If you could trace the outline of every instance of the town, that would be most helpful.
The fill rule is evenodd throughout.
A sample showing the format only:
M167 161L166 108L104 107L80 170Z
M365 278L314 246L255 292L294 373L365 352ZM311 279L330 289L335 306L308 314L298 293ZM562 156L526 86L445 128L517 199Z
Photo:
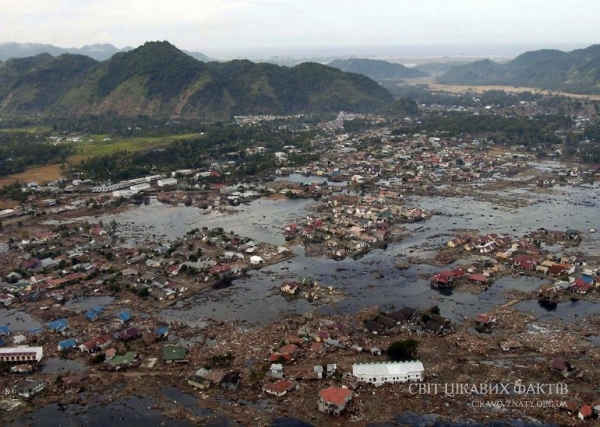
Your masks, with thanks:
M471 396L414 395L410 383L456 383L565 384L566 393L537 396L548 404L525 408L494 408L494 417L508 420L525 418L561 425L592 424L600 412L599 332L600 262L598 223L599 165L562 159L567 132L584 134L589 118L582 112L549 143L529 146L498 141L483 131L450 132L444 127L430 129L424 117L389 118L345 113L319 123L304 116L237 116L232 126L248 129L271 127L282 138L275 143L239 141L218 149L240 151L220 156L206 152L202 167L161 168L134 176L133 162L125 180L91 175L93 159L84 164L68 163L58 179L6 183L2 195L0 217L0 360L3 416L8 421L33 419L42 407L68 418L70 409L138 398L170 418L205 425L223 416L246 425L264 425L274 419L289 417L317 425L358 425L395 420L401 414L435 414L441 420L485 420L497 395ZM514 106L421 104L427 114L476 113L493 121L520 111L518 117L554 111L540 102L514 100ZM53 137L56 144L79 144L79 139ZM183 407L169 407L168 400L187 402Z

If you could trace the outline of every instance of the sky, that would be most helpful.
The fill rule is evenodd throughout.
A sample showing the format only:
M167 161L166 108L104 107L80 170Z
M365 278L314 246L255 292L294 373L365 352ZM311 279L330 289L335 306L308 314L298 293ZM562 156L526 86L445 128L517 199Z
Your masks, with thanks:
M0 42L47 43L62 47L80 47L87 44L110 43L119 48L127 46L136 47L147 41L166 40L182 49L214 54L247 50L281 52L310 48L335 47L367 48L371 46L398 45L402 46L527 44L547 47L569 44L590 45L600 42L598 26L600 13L600 0L582 0L575 3L561 0L169 0L3 0L0 16Z

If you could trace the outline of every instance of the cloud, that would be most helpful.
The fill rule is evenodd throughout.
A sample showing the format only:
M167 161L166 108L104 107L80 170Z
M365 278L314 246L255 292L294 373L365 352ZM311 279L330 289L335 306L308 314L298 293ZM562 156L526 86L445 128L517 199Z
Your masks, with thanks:
M580 8L565 8L563 0L393 0L193 0L30 0L6 1L0 14L0 42L10 41L48 43L68 47L94 43L112 43L119 47L127 45L137 46L148 40L169 40L181 48L199 50L207 48L239 48L255 46L275 46L415 44L548 42L578 42L593 41L596 37L596 18L600 13L600 2L587 3L583 17Z

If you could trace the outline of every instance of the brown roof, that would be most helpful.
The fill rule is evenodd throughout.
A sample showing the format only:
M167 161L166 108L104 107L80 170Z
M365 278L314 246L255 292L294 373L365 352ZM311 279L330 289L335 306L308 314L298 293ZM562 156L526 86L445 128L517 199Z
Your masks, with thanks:
M269 393L276 394L282 394L287 392L294 388L295 384L291 381L287 380L280 380L274 383L271 383L265 386L264 390Z
M314 343L310 345L310 350L314 352L322 352L324 348L323 344L321 343Z
M396 321L392 318L386 316L380 315L373 319L378 323L379 323L388 328L392 328L392 327L396 326Z
M279 353L284 353L293 354L298 348L298 346L294 344L287 344L279 349Z
M553 369L562 371L566 371L568 370L570 366L569 362L566 361L561 359L555 359L552 361L551 368Z
M323 401L331 403L336 406L340 406L347 402L351 397L353 393L352 390L332 386L328 388L320 391L319 395Z

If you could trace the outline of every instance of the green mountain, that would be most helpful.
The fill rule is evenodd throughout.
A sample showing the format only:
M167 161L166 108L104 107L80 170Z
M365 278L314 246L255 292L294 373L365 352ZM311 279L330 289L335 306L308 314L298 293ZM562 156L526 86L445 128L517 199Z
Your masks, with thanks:
M377 83L362 75L343 72L337 69L314 63L304 63L291 68L264 63L255 63L243 60L222 63L198 61L167 42L150 42L131 51L117 53L108 60L99 62L85 56L66 54L55 57L45 54L28 58L12 59L0 64L0 114L41 113L56 115L76 115L114 113L126 116L140 115L196 117L206 119L226 119L234 115L348 111L365 112L387 108L393 100L391 94Z
M374 80L397 79L421 77L429 76L428 74L420 70L409 68L401 64L391 63L386 61L357 58L353 58L345 60L337 59L329 63L328 65L346 72L350 72L364 75Z
M13 58L22 58L35 56L43 53L47 53L53 56L58 56L66 53L84 55L99 61L104 61L119 52L124 52L132 50L131 46L119 49L110 44L98 44L86 45L80 48L65 48L54 46L49 44L21 43L7 42L5 43L0 43L0 61L7 60ZM210 61L209 57L199 52L195 52L183 51L198 60L206 62Z
M476 85L503 85L522 86L584 94L595 94L600 93L600 45L594 45L587 48L566 52L549 49L527 52L504 64L498 64L488 60L478 61L452 68L443 75L438 77L435 81L445 84Z
M468 61L450 61L448 62L436 62L424 63L416 65L413 69L419 70L431 76L436 76L444 74L452 68L461 65L468 63Z

